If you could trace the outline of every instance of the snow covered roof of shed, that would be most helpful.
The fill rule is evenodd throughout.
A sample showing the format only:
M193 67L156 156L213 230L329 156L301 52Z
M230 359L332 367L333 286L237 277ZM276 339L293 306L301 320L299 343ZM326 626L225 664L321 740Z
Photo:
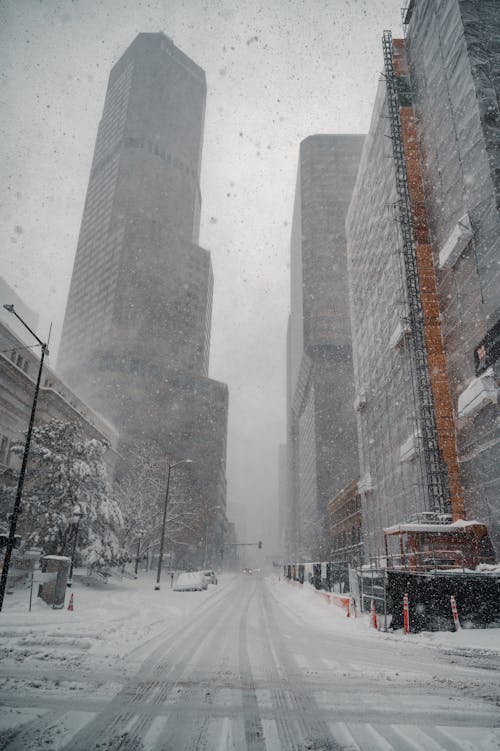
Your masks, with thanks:
M407 523L395 525L384 529L384 533L389 535L410 532L439 532L441 533L459 531L467 527L476 526L484 526L476 520L472 520L468 521L461 519L449 524L423 523Z

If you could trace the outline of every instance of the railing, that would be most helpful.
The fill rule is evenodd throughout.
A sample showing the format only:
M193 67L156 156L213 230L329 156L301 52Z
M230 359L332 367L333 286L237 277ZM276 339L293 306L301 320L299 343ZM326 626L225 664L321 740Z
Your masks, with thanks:
M411 552L402 554L383 556L387 568L394 570L402 570L418 572L426 572L452 569L465 571L465 557L461 550L442 550Z

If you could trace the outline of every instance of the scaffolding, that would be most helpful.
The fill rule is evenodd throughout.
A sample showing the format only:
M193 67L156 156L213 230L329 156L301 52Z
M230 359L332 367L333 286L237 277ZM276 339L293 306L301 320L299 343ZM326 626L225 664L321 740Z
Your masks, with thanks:
M386 30L383 35L383 48L388 111L391 129L391 137L398 201L398 216L402 239L402 248L408 304L408 322L410 326L412 350L414 358L417 398L417 409L419 417L426 485L430 510L440 513L450 512L450 496L447 472L439 447L433 397L429 373L425 337L421 294L416 253L416 247L404 150L398 89L394 67L392 33Z

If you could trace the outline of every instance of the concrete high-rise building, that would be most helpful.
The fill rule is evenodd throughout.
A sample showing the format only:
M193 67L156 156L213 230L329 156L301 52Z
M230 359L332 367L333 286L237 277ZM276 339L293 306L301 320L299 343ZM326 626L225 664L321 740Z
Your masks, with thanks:
M199 178L206 92L205 73L162 34L140 34L112 69L97 137L63 328L59 359L61 370L76 382L81 381L80 369L102 353L145 360L149 364L207 374L212 296L212 274L209 253L198 246L200 207Z
M290 476L289 491L288 554L297 557L317 556L324 552L325 518L327 502L358 475L356 423L353 407L354 397L346 261L345 219L357 171L364 136L342 135L314 135L301 142L291 241L291 312L288 339L288 445Z
M402 241L395 208L397 198L394 163L390 149L386 88L382 80L377 92L370 128L365 143L358 176L346 222L351 310L351 324L359 445L359 477L358 490L362 500L362 529L365 559L383 553L383 528L401 521L407 521L412 514L429 510L424 487L423 470L416 454L419 439L418 408L415 398L412 354L409 342L408 307L401 253Z
M500 33L499 3L487 0L412 0L405 13L406 43L384 34L385 78L380 84L347 223L354 362L360 450L363 537L366 557L384 554L383 528L410 521L417 514L442 512L487 524L498 554L500 550L499 522L500 452L497 410L500 294L499 157L499 56L495 45Z
M205 73L162 33L140 33L115 65L110 75L103 112L98 131L65 316L58 365L65 378L120 429L124 451L143 441L157 443L168 457L196 459L189 468L192 479L215 506L225 507L225 472L228 395L226 386L208 378L213 280L210 253L198 245L201 199L199 183L206 94Z
M286 549L287 533L288 500L289 494L288 486L289 484L288 458L287 444L280 444L278 448L278 518L279 542L282 553Z

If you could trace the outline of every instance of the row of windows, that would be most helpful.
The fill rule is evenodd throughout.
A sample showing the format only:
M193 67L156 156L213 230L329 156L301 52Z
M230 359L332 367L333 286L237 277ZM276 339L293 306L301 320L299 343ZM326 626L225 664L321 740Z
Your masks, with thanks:
M21 355L14 350L10 356L11 361L18 367L22 369L24 372L29 373L29 361Z
M95 160L99 159L114 143L121 138L125 124L127 108L132 76L133 65L130 63L116 80L107 96L102 120L99 129L95 152Z
M360 496L356 496L356 498L350 500L344 505L342 507L331 514L331 521L332 525L336 525L354 514L361 512L361 500Z
M126 148L136 148L141 149L146 148L150 153L160 157L164 161L168 164L171 164L182 171L187 175L197 180L197 174L195 170L181 160L167 152L162 148L147 139L140 137L126 137L123 143Z
M97 177L91 180L83 215L80 237L80 242L87 238L87 236L96 230L98 224L106 222L111 215L111 212L118 169L118 157L116 156Z
M4 435L0 435L0 465L10 466L11 443L8 437Z
M358 545L361 541L361 525L352 527L350 531L349 530L345 530L339 534L333 537L333 549L336 551L347 547L353 545Z
M121 242L115 237L103 243L95 244L91 248L85 249L81 253L81 262L76 266L73 274L71 296L78 290L82 291L86 294L88 288L94 281L115 276L118 270ZM83 255L86 249L87 253Z
M114 281L118 273L119 259L124 232L125 230L121 229L99 244L95 243L92 249L86 245L79 245L72 279L70 292L71 308L75 300L79 298L85 299L90 284L103 278Z

